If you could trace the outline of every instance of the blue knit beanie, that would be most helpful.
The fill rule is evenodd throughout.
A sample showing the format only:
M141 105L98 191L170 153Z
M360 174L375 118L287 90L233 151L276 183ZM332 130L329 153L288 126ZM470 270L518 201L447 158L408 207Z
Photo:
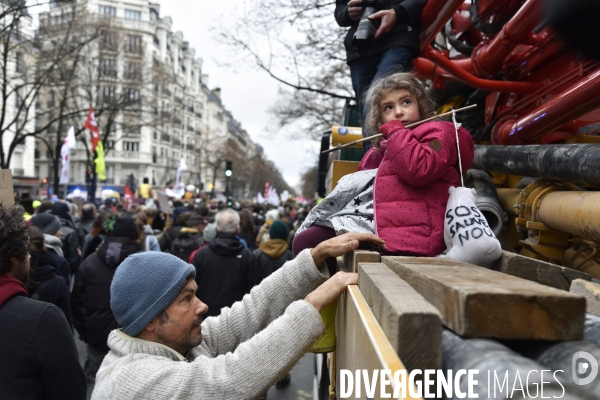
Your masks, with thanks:
M195 277L196 270L193 266L170 254L158 252L143 252L130 255L120 264L115 273L110 290L111 297L110 302L112 311L123 331L130 336L137 336L151 321L168 307L176 298L186 284L190 277Z

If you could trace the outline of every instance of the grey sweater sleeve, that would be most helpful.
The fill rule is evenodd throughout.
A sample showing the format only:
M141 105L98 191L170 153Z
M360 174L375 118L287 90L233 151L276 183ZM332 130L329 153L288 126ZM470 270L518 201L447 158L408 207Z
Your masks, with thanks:
M203 346L215 357L235 350L237 346L249 339L283 313L290 303L303 298L320 284L325 281L325 277L319 273L310 254L310 249L305 249L293 260L288 262L282 267L264 280L239 302L234 303L232 307L223 309L220 316L208 318L202 325L204 340Z

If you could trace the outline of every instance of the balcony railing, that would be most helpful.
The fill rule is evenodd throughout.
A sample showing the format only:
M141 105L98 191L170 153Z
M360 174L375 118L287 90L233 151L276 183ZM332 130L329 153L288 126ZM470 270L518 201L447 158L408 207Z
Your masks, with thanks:
M161 118L168 119L172 118L171 117L171 116L170 112L166 111L161 111Z
M187 131L192 132L194 132L194 128L191 126L187 126Z
M194 145L192 144L188 144L185 146L188 151L194 151Z
M202 118L202 116L201 112L197 112L195 113L196 117L201 118Z
M171 142L171 138L170 135L163 133L161 133L161 141L166 142Z
M108 157L124 159L131 160L136 160L145 159L150 160L151 158L151 154L149 153L133 151L113 151L108 154Z

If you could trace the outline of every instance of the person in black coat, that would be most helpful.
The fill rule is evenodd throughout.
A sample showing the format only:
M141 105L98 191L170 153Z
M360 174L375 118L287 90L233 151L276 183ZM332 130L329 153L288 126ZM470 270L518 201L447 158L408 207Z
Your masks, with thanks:
M81 250L79 240L79 234L78 229L70 213L69 206L63 202L54 203L51 213L52 214L58 217L61 223L61 230L63 234L61 238L64 259L66 258L70 266L71 274L76 274L78 268L82 260Z
M239 214L231 209L225 209L215 215L216 225L216 236L207 246L200 249L194 257L192 263L196 269L196 280L198 287L196 294L210 308L204 317L220 315L222 307L230 307L233 303L242 299L245 294L249 293L257 281L256 272L255 257L240 241L236 236L239 229Z
M73 322L70 301L70 296L67 284L63 276L57 271L57 264L54 258L44 250L44 234L38 227L32 226L29 229L29 241L32 246L30 250L31 258L30 262L31 268L31 274L29 282L29 297L56 305L62 310L71 328L73 327Z
M270 239L260 244L259 248L253 252L256 258L257 270L257 284L270 275L282 266L288 261L294 258L293 252L289 249L287 241L288 229L286 223L281 220L274 220L269 230Z
M85 376L79 362L74 338L63 313L59 308L52 304L28 298L25 284L29 275L30 263L28 236L28 227L23 217L23 209L18 206L4 208L0 206L0 327L2 327L2 339L0 343L0 397L11 399L84 399L86 395L86 385Z
M60 239L63 234L61 227L61 223L58 217L47 213L43 213L34 216L30 221L32 226L38 227L44 233L44 249L48 256L49 256L53 259L57 269L67 284L67 287L70 283L71 273L69 262L63 257L62 243Z
M138 231L132 218L117 218L111 231L99 249L84 260L77 273L72 294L72 308L75 327L79 333L81 338L87 345L87 357L84 368L88 385L88 396L93 391L95 376L105 355L108 351L107 341L109 333L119 327L110 307L110 286L117 267L130 255L141 251Z

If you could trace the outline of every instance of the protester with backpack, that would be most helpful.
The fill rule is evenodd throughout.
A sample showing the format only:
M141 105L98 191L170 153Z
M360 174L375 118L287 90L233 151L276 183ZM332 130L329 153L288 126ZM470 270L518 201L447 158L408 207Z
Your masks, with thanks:
M48 255L52 258L54 262L52 265L56 264L56 268L64 279L68 286L70 283L71 273L69 263L67 259L63 257L63 253L61 239L60 239L63 233L61 229L61 223L57 216L45 213L44 213L33 216L30 220L31 225L39 228L43 232L44 242L44 248Z
M223 307L230 307L233 303L242 299L244 295L248 293L256 283L256 271L255 258L251 251L245 248L236 235L239 229L240 218L238 213L231 209L226 209L216 214L215 218L217 235L208 245L197 252L193 260L193 264L196 269L196 281L198 285L197 294L208 305L209 309L206 316L219 316Z
M129 255L140 252L138 231L132 218L127 217L117 219L106 224L108 230L106 239L97 251L89 256L81 265L76 276L72 296L72 307L74 324L82 339L87 345L87 357L84 368L88 387L88 398L93 389L96 374L104 357L108 351L107 340L110 331L119 328L110 306L110 286L116 269ZM112 225L112 229L108 229L108 225Z
M169 252L187 263L192 253L203 245L204 242L202 233L208 222L201 216L197 214L193 214L186 222L187 226L180 229L178 237L173 242Z

